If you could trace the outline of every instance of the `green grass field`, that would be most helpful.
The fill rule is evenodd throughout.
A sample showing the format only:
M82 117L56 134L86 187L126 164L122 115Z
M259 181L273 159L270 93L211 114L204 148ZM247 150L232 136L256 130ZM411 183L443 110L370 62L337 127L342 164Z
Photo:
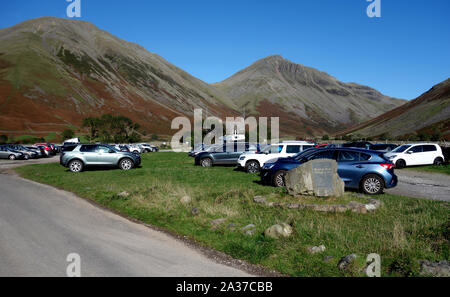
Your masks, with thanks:
M379 196L385 205L376 212L368 214L344 213L321 213L310 210L271 208L253 202L254 195L268 195L270 199L293 200L283 195L283 190L259 185L259 176L237 171L232 167L218 167L207 169L193 166L193 159L184 154L168 153L144 154L142 167L127 172L119 170L93 170L74 175L58 164L29 165L16 169L24 177L70 191L143 222L158 226L188 237L202 244L224 252L236 258L265 266L291 276L347 276L362 275L356 267L344 273L339 271L336 266L341 257L355 252L362 261L370 253L380 253L382 261L382 276L413 276L418 274L417 260L449 260L449 211L447 203L387 195ZM267 238L263 235L265 229L276 223L287 223L293 225L294 233L290 238L275 240ZM239 229L249 224L256 224L257 231L252 237L244 234ZM326 252L319 254L310 254L307 249L322 244L326 245ZM211 227L211 220L226 217L226 222L214 231ZM183 205L179 199L188 194L194 200L188 205ZM354 193L349 193L343 200L348 201L361 199ZM118 194L124 191L130 192L130 196L121 198ZM195 217L190 212L195 207L200 211ZM324 256L333 256L332 260L325 263ZM235 224L236 231L230 230L228 224ZM329 203L340 203L344 201L330 199Z
M419 171L431 172L438 173L446 174L450 175L450 165L448 164L441 166L423 166L409 167L408 170Z

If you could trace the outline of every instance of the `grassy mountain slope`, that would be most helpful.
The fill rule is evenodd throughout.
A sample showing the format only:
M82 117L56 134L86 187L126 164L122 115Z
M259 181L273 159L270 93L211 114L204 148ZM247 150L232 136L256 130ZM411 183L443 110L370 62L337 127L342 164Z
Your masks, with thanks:
M63 125L78 125L83 117L101 114L106 112L123 114L137 121L146 128L162 133L169 133L172 118L182 115L192 115L194 108L204 108L214 115L233 114L234 104L209 85L191 76L182 70L172 65L158 55L150 53L138 45L124 41L86 22L53 18L38 18L0 31L0 130L60 130Z
M195 107L208 111L208 115L214 115L223 118L229 116L243 116L245 107L246 115L280 117L281 135L302 136L331 133L380 114L405 102L388 97L371 88L352 83L342 83L327 74L311 68L295 64L277 55L263 59L219 84L208 84L194 77L140 46L120 39L87 22L49 17L28 20L10 28L0 29L0 133L28 135L38 132L44 134L61 131L69 127L79 127L83 118L89 116L98 116L104 113L122 114L138 122L149 132L169 135L175 133L170 128L171 119L181 115L192 117Z
M365 119L375 117L406 102L405 101L388 97L369 87L351 83L344 83L325 73L312 68L297 64L278 56L271 56L258 61L222 82L214 85L230 97L231 97L235 104L252 112L260 113L264 111L275 115L283 111L286 118L301 119L304 125L311 129L326 131L341 129L346 126L360 122Z
M388 134L391 136L399 136L411 134L420 131L424 132L436 129L441 130L446 138L450 138L450 79L449 79L435 86L428 91L417 98L405 104L378 117L344 131L340 134L349 134L367 136L378 136L384 134Z

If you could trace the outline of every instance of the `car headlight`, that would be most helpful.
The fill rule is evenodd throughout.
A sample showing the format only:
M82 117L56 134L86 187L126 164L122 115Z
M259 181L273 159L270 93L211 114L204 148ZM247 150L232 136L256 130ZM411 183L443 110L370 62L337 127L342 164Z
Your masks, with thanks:
M393 159L398 155L390 155L392 156L388 156L388 159Z
M245 156L243 156L238 159L242 161L243 160L245 160Z
M264 169L268 169L268 170L273 168L275 165L275 163L268 163L267 165L266 163L263 167Z

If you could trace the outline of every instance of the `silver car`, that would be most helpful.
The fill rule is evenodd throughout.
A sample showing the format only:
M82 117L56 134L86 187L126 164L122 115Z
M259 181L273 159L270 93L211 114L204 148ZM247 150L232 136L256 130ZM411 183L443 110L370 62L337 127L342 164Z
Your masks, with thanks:
M141 159L138 154L127 152L122 152L109 145L103 144L78 144L74 149L62 151L60 158L60 164L65 167L68 167L70 171L77 173L83 171L84 168L90 166L107 166L118 167L123 170L129 170L140 165Z
M10 144L5 146L15 151L23 153L26 160L32 158L34 158L33 159L38 157L38 154L35 152L26 148L21 145L14 144Z
M21 159L25 159L25 157L23 153L16 151L4 146L1 146L0 149L0 159L7 159L12 160Z

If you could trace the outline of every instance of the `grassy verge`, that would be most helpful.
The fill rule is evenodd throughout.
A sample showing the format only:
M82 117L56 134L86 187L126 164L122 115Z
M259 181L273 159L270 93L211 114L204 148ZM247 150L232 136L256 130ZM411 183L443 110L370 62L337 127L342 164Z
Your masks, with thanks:
M168 153L144 154L142 167L128 172L117 170L93 170L74 175L58 164L30 165L16 169L24 177L70 191L144 222L171 230L235 257L268 267L293 276L348 276L360 274L356 269L341 273L336 267L338 260L345 255L356 253L363 259L370 253L379 253L382 259L382 275L387 276L417 275L417 260L449 260L449 242L448 203L388 195L379 196L385 205L375 213L366 214L346 213L321 213L310 210L271 208L253 202L254 195L264 195L272 198L288 199L281 190L260 185L258 176L237 171L232 167L217 167L209 169L193 166L193 160L184 154ZM264 230L274 224L283 222L291 224L295 232L290 238L275 240L267 238L263 235ZM257 232L252 236L244 235L240 228L249 224L256 225ZM307 248L322 244L326 245L326 252L319 254L310 254ZM211 227L211 220L225 218L226 222L214 231ZM180 204L180 198L188 194L193 199L189 205ZM343 198L344 202L359 199L356 194L350 193ZM124 191L131 193L127 198L117 194ZM192 215L192 208L198 208L199 215ZM332 256L331 261L324 261L324 256ZM335 200L329 203L339 203L343 201ZM228 224L235 224L234 231Z
M445 174L450 175L450 165L448 164L441 166L425 166L409 167L408 170L418 171L431 172Z

